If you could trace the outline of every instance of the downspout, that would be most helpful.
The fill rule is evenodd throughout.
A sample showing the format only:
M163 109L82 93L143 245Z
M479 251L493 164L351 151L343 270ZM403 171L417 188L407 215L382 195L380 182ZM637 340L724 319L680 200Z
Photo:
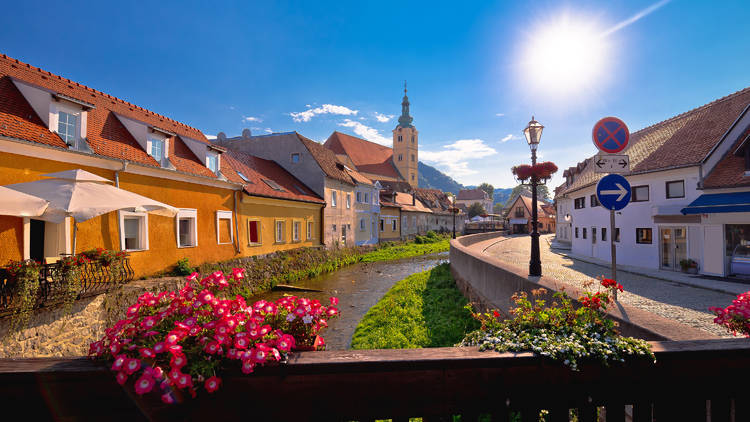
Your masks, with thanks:
M115 188L119 188L120 183L119 182L119 175L120 171L125 172L127 168L127 162L123 162L120 170L115 170ZM120 239L124 238L122 232L124 228L120 227L119 218L117 218L118 224L117 222L118 230L118 239L117 244L121 246L118 248L122 251L125 250ZM78 228L74 227L74 230ZM75 253L75 251L72 252Z
M120 170L116 170L115 173L115 187L119 188L119 173L122 172L120 171L125 172L127 168L127 162L123 162L122 164L122 168Z
M325 201L320 209L320 232L319 230L320 245L325 247L325 242L324 238L325 232L325 222L324 215L327 204Z
M242 193L238 191L233 191L233 200L234 216L235 240L234 244L237 255L241 253L239 243L240 239L239 238L239 233L237 211L238 210L237 201L237 193Z

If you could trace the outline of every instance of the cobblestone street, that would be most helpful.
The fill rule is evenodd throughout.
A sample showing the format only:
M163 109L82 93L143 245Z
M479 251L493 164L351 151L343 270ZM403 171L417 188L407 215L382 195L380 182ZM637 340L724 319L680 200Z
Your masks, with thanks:
M707 311L710 306L727 307L735 297L729 294L688 286L672 282L626 272L618 271L618 281L624 286L625 292L619 294L618 299L622 302L680 322L687 325L724 337L732 337L723 328L713 323L713 315ZM581 287L584 282L600 275L609 276L609 268L599 265L572 259L550 249L549 241L554 235L545 235L540 238L541 257L543 274L565 283ZM506 238L486 249L485 253L499 258L505 261L524 268L528 268L530 249L530 240L528 236Z

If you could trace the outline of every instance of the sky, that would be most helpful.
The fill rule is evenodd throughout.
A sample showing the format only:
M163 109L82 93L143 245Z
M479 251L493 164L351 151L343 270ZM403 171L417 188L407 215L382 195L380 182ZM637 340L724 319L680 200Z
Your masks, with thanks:
M336 130L390 146L406 79L414 124L419 132L419 158L467 185L487 182L497 187L515 186L510 167L530 161L529 149L521 132L533 115L545 127L538 151L541 160L553 161L561 169L549 184L560 184L562 170L596 153L590 134L597 119L613 115L623 120L632 132L750 86L750 46L746 23L750 21L750 4L746 1L633 0L587 1L540 1L528 2L387 2L327 2L323 1L153 2L12 2L4 6L5 18L0 33L0 53L56 73L215 135L220 132L236 137L247 127L255 134L294 131L321 142Z

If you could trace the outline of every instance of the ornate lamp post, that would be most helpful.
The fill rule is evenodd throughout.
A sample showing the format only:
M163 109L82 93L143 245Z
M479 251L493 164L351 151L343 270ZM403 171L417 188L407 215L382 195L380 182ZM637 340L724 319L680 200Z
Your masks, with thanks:
M541 266L538 225L537 198L537 187L539 183L539 177L535 174L531 174L532 200L532 221L531 246L531 255L529 267L529 275L534 276L541 276ZM542 133L544 126L537 122L532 115L532 119L523 131L527 142L531 150L531 155L532 167L536 165L536 152Z

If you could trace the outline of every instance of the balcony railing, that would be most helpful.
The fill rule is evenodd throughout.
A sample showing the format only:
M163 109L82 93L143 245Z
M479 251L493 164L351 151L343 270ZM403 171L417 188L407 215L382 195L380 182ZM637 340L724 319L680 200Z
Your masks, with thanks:
M310 352L293 354L288 364L258 369L255 374L225 376L221 390L211 395L202 390L198 398L173 406L162 404L157 394L140 397L133 394L132 380L122 388L105 364L81 359L50 359L0 360L0 403L6 409L21 409L25 419L92 420L279 420L348 420L367 421L378 419L405 421L412 417L422 417L426 420L450 420L453 415L461 415L461 421L538 421L541 410L546 412L545 421L568 421L574 413L578 421L748 421L750 417L746 383L750 376L750 341L742 339L652 343L657 363L637 360L605 367L596 362L584 364L577 373L562 365L528 353L510 353L480 352L474 348L455 348Z
M76 298L81 298L93 296L106 292L117 285L132 281L134 273L127 257L107 265L94 260L80 265L81 288ZM39 287L34 308L47 307L62 303L66 294L63 278L63 273L60 262L50 264L42 264L39 275ZM11 315L19 309L19 300L15 293L17 282L15 278L8 273L7 269L0 267L0 318Z

